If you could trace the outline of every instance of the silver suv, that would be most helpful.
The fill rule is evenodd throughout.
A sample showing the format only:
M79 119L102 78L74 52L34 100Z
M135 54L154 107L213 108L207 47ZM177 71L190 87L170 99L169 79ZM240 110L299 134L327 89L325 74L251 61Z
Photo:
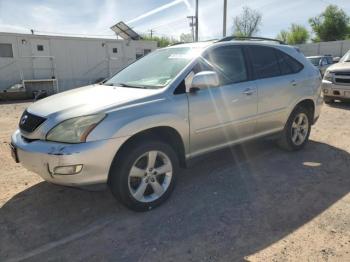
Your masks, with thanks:
M206 153L246 141L278 133L280 146L288 150L299 150L307 143L311 127L319 117L322 100L320 85L321 79L319 72L296 48L268 41L236 40L230 37L214 42L205 42L177 45L157 50L125 68L103 84L83 87L48 97L29 106L20 118L19 129L12 135L12 151L14 159L49 182L70 186L84 186L101 183L108 184L114 195L129 208L140 211L151 209L166 200L173 190L179 167L185 167L189 160Z

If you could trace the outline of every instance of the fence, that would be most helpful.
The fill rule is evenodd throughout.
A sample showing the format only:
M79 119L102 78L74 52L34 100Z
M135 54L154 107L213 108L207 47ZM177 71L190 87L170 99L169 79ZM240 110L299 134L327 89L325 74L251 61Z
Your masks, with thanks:
M325 55L326 54L332 55L335 57L342 57L346 52L350 50L350 40L343 40L341 41L324 42L316 43L311 43L299 45L298 46L305 56Z

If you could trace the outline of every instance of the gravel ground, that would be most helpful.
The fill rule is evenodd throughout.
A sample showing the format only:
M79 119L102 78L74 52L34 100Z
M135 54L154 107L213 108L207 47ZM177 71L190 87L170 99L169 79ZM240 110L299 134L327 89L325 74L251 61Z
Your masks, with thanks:
M290 153L281 150L270 141L257 141L209 155L179 175L177 186L171 198L161 207L146 213L135 213L124 208L113 198L108 190L95 192L57 186L49 184L12 161L8 147L10 134L15 130L21 113L29 103L0 104L0 261L182 261L350 261L350 105L343 104L325 105L318 123L313 128L310 142L303 151Z

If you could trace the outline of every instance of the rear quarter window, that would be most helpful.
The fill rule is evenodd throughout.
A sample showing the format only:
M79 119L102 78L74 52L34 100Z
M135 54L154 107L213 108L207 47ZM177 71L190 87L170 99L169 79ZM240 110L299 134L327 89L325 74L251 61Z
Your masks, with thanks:
M290 56L282 51L275 49L276 55L277 55L280 68L281 72L281 75L292 74L294 74L300 72L304 67L302 64L295 59Z

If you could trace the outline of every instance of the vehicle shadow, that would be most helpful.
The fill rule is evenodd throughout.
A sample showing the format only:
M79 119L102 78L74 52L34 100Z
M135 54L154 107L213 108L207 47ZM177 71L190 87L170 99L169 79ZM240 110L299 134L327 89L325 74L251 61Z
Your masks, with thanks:
M343 109L350 110L350 99L349 101L335 102L329 104L327 105L334 108Z
M283 152L266 140L247 144L211 154L178 176L177 186L171 198L159 208L145 213L135 213L121 206L111 195L109 191L93 192L61 187L42 182L18 194L8 201L0 210L0 261L23 259L30 261L65 260L116 261L243 261L245 256L252 254L276 242L297 229L327 209L350 191L350 178L349 174L350 156L348 152L323 143L311 141L304 150L297 152Z
M34 102L34 100L33 99L29 99L15 100L1 100L0 98L0 105L14 104L18 104L27 103Z

